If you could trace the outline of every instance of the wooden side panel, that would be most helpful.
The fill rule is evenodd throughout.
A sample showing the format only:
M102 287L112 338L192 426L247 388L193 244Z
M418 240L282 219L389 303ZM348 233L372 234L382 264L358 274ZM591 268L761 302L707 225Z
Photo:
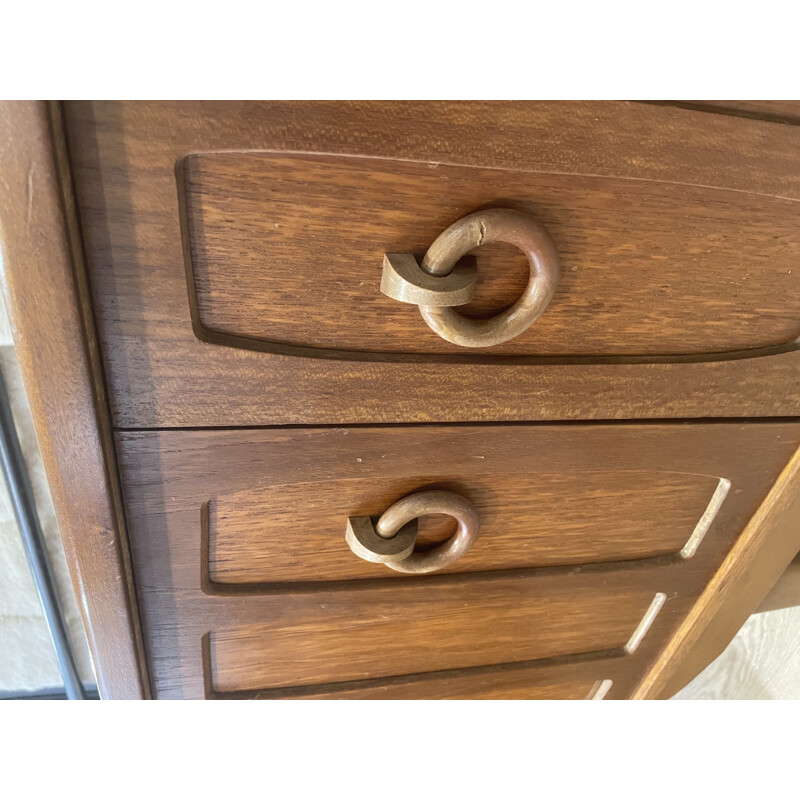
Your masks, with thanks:
M120 432L118 442L151 664L158 696L284 696L391 691L425 692L419 672L455 671L464 691L478 691L479 679L470 672L502 663L531 668L601 650L608 659L590 681L614 680L609 697L625 697L634 691L693 606L800 443L800 425L789 423L730 424L450 426L203 431ZM422 477L426 480L456 475L462 492L477 486L487 518L474 552L464 557L463 572L417 576L398 575L378 564L359 564L344 542L344 519L357 508L358 486L378 499L384 481L392 493ZM634 519L621 523L625 512L638 506L632 497L619 499L620 519L612 517L608 487L626 481L630 492L640 489L664 500L664 514L635 512L650 557L599 564L558 561L597 555L565 534L572 524L583 524L583 538L606 548L620 547L619 529L636 538ZM224 548L235 564L220 561L220 540L204 535L202 510L214 498L226 505L230 532ZM705 518L704 538L691 556L657 555L666 540L675 548L689 525L689 511L675 511L684 496L696 524ZM504 492L520 520L512 533L497 509L504 508ZM323 492L308 476L335 476L332 489ZM728 492L714 507L708 494L724 479ZM300 538L327 542L313 556ZM534 502L525 501L525 475L538 476L530 485ZM317 574L310 578L301 561L314 559ZM415 642L428 643L417 654L401 652ZM255 516L249 520L237 510L250 503ZM262 514L277 517L272 529L259 519ZM294 508L303 525L289 525ZM648 604L663 597L650 617ZM593 506L600 510L593 523L588 519ZM431 692L450 691L437 682ZM518 484L501 476L518 475ZM504 554L493 561L495 546Z
M648 363L657 356L635 357L640 344L651 354L657 351L656 331L662 331L669 350L691 360L709 345L788 341L795 326L769 299L774 287L791 307L796 269L761 285L755 272L748 280L754 302L766 315L747 320L748 283L717 281L717 304L707 320L720 320L731 312L747 325L719 328L684 309L695 322L688 339L681 322L674 326L679 290L671 278L660 285L653 272L670 276L678 239L670 237L666 261L651 259L646 281L624 295L580 293L582 280L599 281L608 263L633 264L629 243L645 256L647 233L632 224L628 242L608 239L613 258L596 264L601 240L561 242L571 259L581 249L586 260L567 267L566 292L557 301L568 306L583 296L582 322L601 313L631 325L629 337L584 324L552 333L540 352L583 355L535 356L426 353L424 362L410 363L400 356L306 358L229 346L231 334L196 330L187 284L176 167L189 154L239 150L323 153L435 164L430 171L469 168L536 174L553 213L556 187L574 181L593 190L562 204L558 224L577 231L601 187L633 223L641 206L654 226L687 231L690 263L702 273L704 251L727 252L739 235L718 221L746 207L740 224L749 230L751 212L757 241L782 265L796 244L787 222L800 195L800 131L794 126L638 103L67 103L70 145L117 425L128 428L469 421L609 419L800 415L799 352L699 363ZM263 337L264 329L243 329L236 308L215 293L224 264L213 262L225 244L208 241L208 272L198 271L206 323ZM630 308L644 286L654 287L641 306L655 305L667 313L664 323L635 309L626 317L618 307ZM729 231L718 241L708 241L696 225L696 214L706 214L711 229ZM516 264L500 297L485 297L490 304L505 302L520 273ZM634 363L604 363L610 346L627 352ZM243 260L230 268L234 276L253 264L233 240ZM700 288L693 271L685 280L707 299L713 285ZM654 218L656 197L664 191L664 219ZM301 323L286 336L322 329ZM261 283L247 302L263 304ZM414 326L416 311L399 309ZM774 225L762 213L759 209L774 209ZM729 200L714 206L708 199L724 195ZM465 187L460 202L474 201ZM571 202L577 203L575 216L567 216Z
M800 232L796 204L753 194L667 184L434 165L376 159L239 153L187 156L180 177L185 195L191 288L197 292L197 324L207 331L253 340L230 345L263 347L279 352L283 344L308 348L309 355L328 350L418 354L445 353L465 355L463 349L439 339L422 321L416 307L390 299L378 291L383 252L413 252L421 255L446 226L479 208L500 204L527 212L543 223L554 239L561 259L562 278L546 313L528 331L510 342L470 353L594 356L708 354L790 344L800 336ZM510 246L474 250L481 282L475 300L460 311L481 317L511 305L527 284L528 268L524 255Z
M100 693L102 698L143 698L149 693L114 456L113 443L74 206L59 113L45 103L5 102L0 105L0 181L4 193L0 221L5 298L36 431L68 563L85 626Z

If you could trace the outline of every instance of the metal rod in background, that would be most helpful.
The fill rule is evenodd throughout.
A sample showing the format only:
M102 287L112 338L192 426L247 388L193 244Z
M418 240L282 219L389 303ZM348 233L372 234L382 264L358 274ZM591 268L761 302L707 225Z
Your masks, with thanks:
M44 537L35 504L33 493L12 415L6 384L0 370L0 463L6 482L27 558L46 617L68 699L88 699L80 679L57 592Z

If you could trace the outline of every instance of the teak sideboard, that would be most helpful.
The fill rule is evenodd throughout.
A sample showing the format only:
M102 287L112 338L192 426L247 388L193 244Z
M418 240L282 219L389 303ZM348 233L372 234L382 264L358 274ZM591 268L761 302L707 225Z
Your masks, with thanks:
M3 252L6 300L102 697L115 698L377 698L608 699L669 697L716 657L771 590L800 548L800 104L791 102L127 102L4 103L0 109Z

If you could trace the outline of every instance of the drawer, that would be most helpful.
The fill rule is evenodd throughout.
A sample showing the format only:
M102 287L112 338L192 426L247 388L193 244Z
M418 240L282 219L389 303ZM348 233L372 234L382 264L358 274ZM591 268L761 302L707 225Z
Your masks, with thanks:
M77 196L117 425L127 428L472 421L791 416L800 414L797 344L800 333L799 132L795 127L677 108L632 103L412 104L261 104L67 103L66 115ZM561 274L541 316L516 336L489 346L464 347L440 337L424 322L416 306L380 293L384 253L423 255L446 227L472 213L508 207L544 227L558 254ZM459 311L476 318L497 314L521 296L530 273L525 255L507 243L495 242L474 249L461 264L478 270L473 294Z
M718 358L766 348L789 349L800 334L800 232L797 204L783 199L713 188L584 176L569 176L368 158L274 153L213 153L187 156L180 165L178 188L184 200L189 290L194 296L194 327L200 337L222 345L312 357L391 358L403 354L421 361L435 353L461 361L473 354L612 359L625 356ZM378 291L383 253L424 253L441 232L461 217L490 206L511 206L538 220L552 237L562 265L558 286L543 315L518 337L492 346L467 349L439 337L423 323L416 305L399 302ZM525 290L530 269L522 251L498 242L473 249L479 279L472 300L458 310L467 315L487 317L512 304Z
M133 559L151 668L158 696L259 697L329 696L464 697L487 690L486 696L590 696L603 681L614 681L608 697L627 697L680 624L800 443L800 424L756 423L597 425L469 425L194 431L129 431L117 435ZM421 491L454 492L474 506L481 526L472 548L451 564L428 574L408 574L355 556L344 537L348 518L377 517L400 498ZM452 536L453 520L434 515L421 518L415 546L421 553Z
M316 689L295 690L293 697L299 699L355 699L404 700L429 699L500 700L605 700L614 686L614 681L608 678L595 679L608 671L609 661L600 659L596 660L585 660L538 666L504 666L486 669L382 680L370 683L363 681L347 686L338 686L334 692ZM243 696L265 699L271 696L268 692L253 693L243 692ZM272 696L282 696L279 692Z
M206 644L210 686L221 695L250 690L284 696L308 691L352 689L351 684L369 680L368 688L391 678L448 672L463 676L492 664L522 665L579 655L605 655L612 661L620 660L661 608L665 595L651 591L640 579L609 589L604 579L594 574L570 583L553 579L509 578L473 583L431 582L399 590L389 587L361 592L326 593L309 596L288 596L261 609L267 621L246 623L240 618L209 634Z
M162 698L613 698L666 696L720 652L797 552L800 423L798 229L800 129L756 118L753 108L706 110L638 103L195 103L21 103L6 114L9 147L1 154L11 194L39 201L3 221L9 302L72 573L80 593L101 695ZM30 315L31 297L53 312Z

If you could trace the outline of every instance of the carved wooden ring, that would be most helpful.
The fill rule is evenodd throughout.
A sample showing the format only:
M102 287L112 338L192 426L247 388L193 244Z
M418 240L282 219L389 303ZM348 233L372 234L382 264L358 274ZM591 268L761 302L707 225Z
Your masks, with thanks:
M477 537L479 530L479 518L475 506L465 498L453 492L440 490L431 490L408 495L395 503L384 512L374 526L370 517L352 517L347 520L346 540L352 551L362 559L382 563L394 570L407 573L428 573L450 566L469 550ZM414 552L414 546L418 529L417 518L432 514L444 514L454 517L458 524L457 532L445 542L426 552Z
M419 265L413 255L405 253L385 254L381 287L383 293L400 301L417 304L427 325L442 338L452 343L466 347L487 347L505 342L523 333L544 312L556 289L560 271L557 251L547 231L530 216L512 209L490 209L471 214L455 222L436 238ZM522 295L510 308L489 319L470 319L458 313L451 307L465 304L471 299L477 277L476 267L456 266L458 261L471 250L491 242L503 242L514 245L525 253L530 267L530 278Z

